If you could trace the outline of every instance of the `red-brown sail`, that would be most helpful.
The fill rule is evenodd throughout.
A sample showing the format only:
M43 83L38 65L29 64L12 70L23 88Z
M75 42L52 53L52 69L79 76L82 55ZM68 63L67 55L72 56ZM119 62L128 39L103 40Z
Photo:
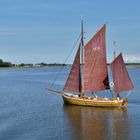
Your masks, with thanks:
M87 44L84 48L84 92L97 92L102 90L109 89L109 84L107 68L106 55L106 47L105 34L106 26L104 25L95 35Z
M73 64L69 75L67 81L63 90L65 91L76 92L80 92L81 90L81 82L80 67L80 48L79 46L77 53Z
M124 63L123 58L121 52L120 55L110 64L112 65L110 65L113 77L114 85L114 92L117 94L121 92L132 90L134 87L132 82L130 78L127 70Z

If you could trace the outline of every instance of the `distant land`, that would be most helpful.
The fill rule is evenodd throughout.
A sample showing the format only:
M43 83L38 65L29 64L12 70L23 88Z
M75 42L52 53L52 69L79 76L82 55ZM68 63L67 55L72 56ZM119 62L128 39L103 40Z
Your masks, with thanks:
M14 65L10 62L4 62L1 58L0 61L0 67L13 67Z
M41 62L43 63L31 64L27 64L23 63L19 64L13 64L10 62L2 61L4 60L0 59L0 68L13 68L11 67L16 68L28 68L33 67L34 68L38 67L53 66L71 66L71 64L67 64L57 63L48 63L50 64L45 63ZM140 68L140 63L125 63L126 67L131 68ZM108 64L107 64L108 66L110 65Z
M38 67L51 66L67 66L67 64L66 64L52 63L48 64L41 62L43 63L31 64L32 63L28 64L23 63L19 64L13 64L10 62L2 61L4 60L0 59L0 67L3 68L9 68L13 67L18 68L25 68L34 67Z

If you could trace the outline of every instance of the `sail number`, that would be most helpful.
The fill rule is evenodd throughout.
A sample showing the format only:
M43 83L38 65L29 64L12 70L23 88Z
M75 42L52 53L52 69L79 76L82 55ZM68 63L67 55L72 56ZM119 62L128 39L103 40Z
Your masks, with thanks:
M100 49L100 47L93 47L93 51L101 50Z

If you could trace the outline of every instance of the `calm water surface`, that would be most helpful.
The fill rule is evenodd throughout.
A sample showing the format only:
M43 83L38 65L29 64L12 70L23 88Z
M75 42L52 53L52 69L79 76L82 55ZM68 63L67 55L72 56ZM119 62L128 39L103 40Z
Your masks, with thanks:
M129 96L129 104L127 109L110 109L89 107L73 106L68 105L63 103L63 101L60 96L46 92L45 86L50 86L56 75L58 70L61 68L57 67L46 67L42 68L12 69L4 69L0 70L0 140L93 140L135 140L139 139L140 135L140 73L140 69L130 68L129 72L135 86L135 88ZM59 77L54 86L58 89L62 89L68 74L69 68L65 68ZM108 97L110 94L107 92L101 93Z

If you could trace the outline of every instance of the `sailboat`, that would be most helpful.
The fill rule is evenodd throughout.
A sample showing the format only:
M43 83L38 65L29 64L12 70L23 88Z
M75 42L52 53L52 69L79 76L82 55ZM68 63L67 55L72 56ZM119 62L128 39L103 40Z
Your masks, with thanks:
M121 52L113 61L110 65L112 74L113 82L109 83L109 79L108 72L106 56L106 25L104 24L101 28L89 41L85 46L84 43L83 22L82 20L82 25L81 38L77 52L73 63L67 80L64 87L63 91L60 92L49 89L51 91L57 92L61 94L64 101L65 102L74 105L92 106L97 107L126 107L128 103L128 99L126 98L122 98L120 97L120 93L126 92L132 90L134 87L127 70L125 66L122 54ZM113 96L111 98L101 97L94 96L95 92L97 96L101 91L108 90L109 93L111 89L112 86L113 88L112 92ZM86 93L92 93L94 95L93 96L87 96L88 94Z

